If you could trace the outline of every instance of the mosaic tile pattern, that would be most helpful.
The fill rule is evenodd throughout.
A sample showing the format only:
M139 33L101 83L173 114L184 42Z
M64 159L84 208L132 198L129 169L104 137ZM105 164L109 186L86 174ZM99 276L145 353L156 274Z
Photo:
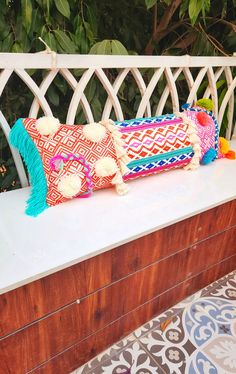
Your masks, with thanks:
M147 323L138 329L132 334L107 350L82 367L76 370L72 374L179 374L236 374L236 270L200 291L189 297Z

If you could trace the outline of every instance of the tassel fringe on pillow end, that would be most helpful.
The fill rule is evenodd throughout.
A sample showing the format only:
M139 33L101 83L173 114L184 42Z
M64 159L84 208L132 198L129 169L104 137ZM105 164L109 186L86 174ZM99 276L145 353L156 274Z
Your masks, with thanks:
M187 133L192 146L194 151L194 155L189 164L184 167L185 170L193 170L197 169L200 165L201 153L200 139L198 135L197 134L197 127L195 123L184 113L177 113L176 115L182 118L183 122L183 123L188 125Z
M114 144L117 158L120 170L117 171L112 181L112 184L116 186L116 190L119 195L123 195L127 193L129 191L129 187L125 184L122 177L130 171L127 165L130 161L130 160L124 147L125 143L122 139L122 135L111 119L107 119L109 120L105 120L98 122L102 125L110 132L113 139Z

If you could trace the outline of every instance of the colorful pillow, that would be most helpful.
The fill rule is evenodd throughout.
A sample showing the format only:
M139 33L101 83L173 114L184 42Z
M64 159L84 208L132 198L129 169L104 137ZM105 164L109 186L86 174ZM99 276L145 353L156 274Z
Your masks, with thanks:
M60 125L59 120L53 117L43 117L37 120L29 118L25 119L19 119L13 127L10 134L10 142L20 151L27 166L29 172L32 190L26 211L28 215L36 216L48 207L64 202L75 197L83 198L91 195L92 191L113 186L115 185L118 193L123 194L127 192L128 188L124 183L122 176L128 171L126 164L130 161L123 146L122 136L111 120L85 125L72 126L66 125Z
M198 168L201 151L200 144L200 140L197 134L197 129L195 123L184 114L175 115L175 114L162 115L163 116L118 122L116 124L122 134L122 138L125 144L127 154L131 161L127 166L131 170L123 178L127 180L158 173L172 169L182 167L189 169L193 169Z
M13 127L10 134L10 140L13 145L18 148L24 159L29 172L32 187L32 191L26 211L28 215L36 216L46 208L66 201L74 197L83 198L91 196L92 191L110 187L115 185L118 193L122 195L129 190L123 181L182 167L188 170L197 169L200 163L204 165L220 157L235 158L235 153L229 149L229 145L223 138L219 138L219 129L216 119L208 109L209 100L204 98L203 107L200 99L192 109L188 103L183 106L184 112L156 117L115 122L108 120L90 124L73 126L60 124L58 119L51 117L43 117L39 119L19 119Z
M197 133L200 139L201 151L201 156L200 161L203 166L213 161L218 158L222 158L235 159L235 152L232 150L230 150L230 146L228 142L225 138L219 136L219 128L218 123L212 112L214 106L212 100L207 98L204 98L197 101L191 109L190 104L187 103L182 107L185 111L185 115L192 120L196 124L197 128Z
M212 111L212 102L209 98L200 100L192 107L188 104L184 105L185 112L184 113L185 116L190 119L196 124L197 134L200 139L201 152L200 163L205 164L206 158L210 162L222 157L219 148L219 128L218 123L216 119L210 110L207 110L205 106L209 107ZM204 106L201 106L203 101ZM205 104L208 103L208 105Z
M186 169L196 169L200 164L205 165L220 157L234 158L235 154L225 144L225 139L219 137L219 127L216 119L211 112L213 108L213 102L209 99L202 99L197 101L192 108L189 103L183 105L184 112L173 114L169 114L156 117L145 118L116 122L116 125L123 135L122 138L124 140L127 153L131 161L127 166L131 171L124 176L124 180L134 179L140 177L158 173L172 169L182 167Z

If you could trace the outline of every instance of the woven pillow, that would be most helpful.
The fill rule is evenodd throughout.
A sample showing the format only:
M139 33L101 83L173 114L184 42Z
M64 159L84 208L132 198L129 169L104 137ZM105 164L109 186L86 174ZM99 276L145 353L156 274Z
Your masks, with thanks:
M91 195L92 191L110 187L115 185L118 193L123 194L127 192L127 187L123 181L122 175L128 171L126 164L129 160L126 154L121 137L122 136L111 120L85 125L72 126L68 125L61 125L57 119L53 117L43 117L37 120L29 118L25 119L19 119L12 128L10 135L10 141L20 152L25 162L29 172L32 190L26 211L27 215L36 216L48 207L64 202L75 197L87 197Z
M205 164L210 162L221 156L219 150L219 131L217 122L212 113L199 107L190 108L187 104L187 110L181 113L162 115L162 116L129 120L127 121L118 121L115 123L122 134L122 138L125 144L127 154L131 161L127 166L131 171L124 176L124 180L132 179L158 173L172 169L183 167L188 170L195 169L201 164Z
M163 116L125 121L119 122L115 122L122 134L122 138L125 143L126 150L131 162L127 165L130 171L123 179L127 180L158 173L172 169L182 167L196 168L199 164L200 150L200 140L196 133L196 127L192 122L182 118L173 114L169 114Z
M219 145L219 128L218 123L212 112L204 109L198 106L191 107L187 106L186 110L182 115L191 120L195 123L197 131L197 135L198 135L200 139L201 153L200 162L205 165L205 159L212 155L211 160L208 161L213 161L218 158L221 158L222 156Z

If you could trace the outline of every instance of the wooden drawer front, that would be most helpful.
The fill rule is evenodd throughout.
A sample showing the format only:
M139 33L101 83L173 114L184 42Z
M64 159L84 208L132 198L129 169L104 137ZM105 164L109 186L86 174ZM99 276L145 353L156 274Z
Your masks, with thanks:
M125 314L133 310L186 279L203 271L226 258L225 252L229 258L236 253L236 226L209 239L171 256L147 267L125 278L82 299L80 304L74 303L0 341L0 351L3 357L0 362L4 360L17 367L21 367L22 373L31 369L61 351L90 335ZM10 359L14 356L14 362ZM21 366L23 361L25 367ZM191 287L190 292L194 292Z
M230 258L187 280L169 290L134 310L97 332L80 342L74 345L68 349L41 366L33 370L32 374L65 374L69 373L85 363L123 337L128 335L138 327L148 321L156 315L167 309L171 306L182 300L186 297L216 280L235 269L236 261L236 254L234 258Z
M99 256L95 257L60 271L53 274L4 294L0 296L0 337L18 329L64 306L73 302L77 299L89 294L102 287L111 283L111 250Z
M236 202L235 200L200 214L121 246L78 264L4 294L0 296L0 337L2 337L75 301L75 300L85 296L146 266L168 256L173 253L188 247L194 243L229 227L236 223Z

